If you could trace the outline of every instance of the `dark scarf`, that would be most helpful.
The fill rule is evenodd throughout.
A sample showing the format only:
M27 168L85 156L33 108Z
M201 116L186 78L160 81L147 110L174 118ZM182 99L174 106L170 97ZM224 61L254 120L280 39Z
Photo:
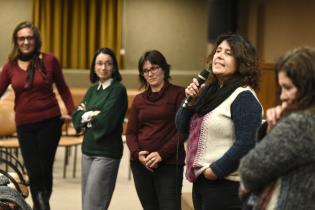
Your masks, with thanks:
M148 89L144 95L144 96L147 100L151 102L155 102L159 100L164 95L167 90L169 86L169 83L167 82L166 81L164 85L159 92L152 92L151 88Z
M18 59L24 61L30 61L33 57L38 55L39 53L39 52L35 50L36 51L34 51L30 53L22 53L20 52L19 56L18 54Z
M26 82L24 88L28 88L31 87L33 81L34 75L36 68L38 68L42 74L44 78L46 78L46 74L47 72L44 63L42 59L42 56L39 51L34 51L34 52L26 54L23 54L21 53L18 58L19 59L23 61L30 61L30 63L27 68L27 77Z
M198 98L195 106L194 107L195 112L200 116L202 116L208 113L213 110L218 106L232 94L235 90L236 89L241 86L241 80L240 76L235 76L225 81L222 87L221 88L218 82L218 81L206 86Z

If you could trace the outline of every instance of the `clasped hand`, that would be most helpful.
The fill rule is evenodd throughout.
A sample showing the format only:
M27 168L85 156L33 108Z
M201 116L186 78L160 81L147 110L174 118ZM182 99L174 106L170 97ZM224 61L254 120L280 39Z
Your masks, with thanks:
M140 151L139 154L139 160L143 166L144 165L149 171L153 172L158 166L158 163L162 161L162 159L158 152L151 152L151 153L147 151Z

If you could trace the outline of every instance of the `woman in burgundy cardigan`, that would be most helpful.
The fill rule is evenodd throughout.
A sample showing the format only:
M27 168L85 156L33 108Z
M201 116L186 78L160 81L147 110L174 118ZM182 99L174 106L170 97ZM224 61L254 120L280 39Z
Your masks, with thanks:
M53 164L56 151L61 134L62 121L61 118L61 112L55 95L53 91L53 84L55 84L69 114L64 119L71 120L70 116L74 108L72 97L69 89L64 79L60 65L57 59L51 54L40 52L41 44L40 34L37 28L31 22L23 22L18 24L13 33L12 40L14 46L10 55L8 63L4 65L0 77L0 97L4 94L10 84L15 94L15 117L19 142L24 162L30 178L30 187L35 210L49 209L49 199L52 193L53 177Z
M184 137L179 134L176 129L174 120L177 109L185 97L184 88L169 83L170 75L170 66L163 55L157 50L147 51L140 59L138 66L140 82L145 91L137 95L133 102L128 121L128 125L126 135L127 143L131 153L131 167L134 178L137 193L144 210L155 210L170 209L177 210L181 209L180 202L183 173L184 158L185 154L183 146Z

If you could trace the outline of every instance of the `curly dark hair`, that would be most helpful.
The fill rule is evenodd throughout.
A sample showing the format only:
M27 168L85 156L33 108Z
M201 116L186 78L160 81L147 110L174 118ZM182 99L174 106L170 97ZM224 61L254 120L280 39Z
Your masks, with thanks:
M227 41L231 48L233 56L236 60L237 66L237 72L236 74L240 76L241 80L241 86L249 86L255 90L258 90L259 86L260 69L259 68L258 59L255 48L252 45L247 39L240 35L236 34L221 34L217 39L215 43L212 51L209 55L207 59L208 65L209 65L210 73L212 72L212 59L218 47L223 41ZM212 73L210 79L217 80Z
M160 66L164 73L164 81L167 82L170 80L170 67L172 67L168 64L166 59L162 53L157 50L152 50L144 53L140 58L138 62L138 66L139 78L141 84L140 88L143 88L148 89L149 87L149 85L143 75L143 66L146 61L148 61L152 64L154 64Z
M275 68L276 69L277 77L280 72L284 72L286 75L298 89L298 93L293 105L290 109L305 110L310 108L314 109L315 105L315 49L306 47L300 47L289 51L277 61Z
M99 81L99 78L95 72L95 65L96 59L99 54L105 54L109 55L112 59L113 65L112 78L117 81L121 81L122 79L121 75L119 71L119 68L117 60L115 54L111 49L107 48L99 48L95 53L91 64L90 71L90 81L91 83L95 83L95 82Z

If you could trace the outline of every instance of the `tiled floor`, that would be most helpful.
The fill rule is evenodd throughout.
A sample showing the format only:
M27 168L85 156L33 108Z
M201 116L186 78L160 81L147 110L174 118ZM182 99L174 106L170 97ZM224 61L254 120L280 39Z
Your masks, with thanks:
M81 210L81 182L80 178L81 166L81 155L80 147L78 150L78 158L76 174L76 178L72 178L73 160L73 152L71 156L71 161L68 166L67 171L67 179L62 178L63 172L64 148L58 148L55 164L54 177L54 187L52 196L51 201L51 210ZM118 175L116 186L112 200L109 209L112 210L141 210L142 208L137 196L132 178L128 181L128 168L129 170L128 157L129 153L128 148L125 148ZM184 180L183 187L183 193L191 192L191 184ZM29 196L26 201L31 205L31 200Z

